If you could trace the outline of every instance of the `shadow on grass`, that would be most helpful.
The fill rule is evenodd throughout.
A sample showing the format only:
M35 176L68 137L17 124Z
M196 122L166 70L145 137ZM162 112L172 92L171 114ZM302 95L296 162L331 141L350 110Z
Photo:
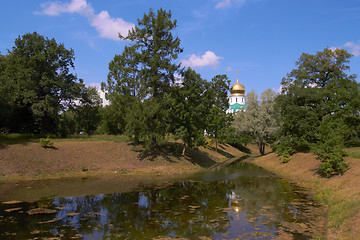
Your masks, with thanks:
M58 149L58 148L54 146L41 146L45 149L59 150Z
M168 143L152 148L151 149L146 151L143 142L142 142L138 144L133 143L129 143L129 145L136 146L142 146L141 150L140 148L135 148L132 150L139 153L139 158L141 161L147 159L145 160L153 161L158 157L163 157L166 161L171 162L175 162L171 159L175 157L175 158L180 159L181 155L181 144L177 143L168 142Z
M226 148L224 148L224 147L220 145L220 147L219 146L217 150L215 147L209 147L210 150L220 153L222 155L227 158L234 158L235 156L223 150L221 150ZM223 148L221 149L219 148L221 148Z
M199 150L187 148L185 156L182 155L183 145L182 143L172 142L167 142L167 143L156 147L148 151L144 151L144 148L135 148L132 150L139 153L139 158L141 161L147 159L145 160L154 161L157 157L161 157L169 162L175 163L174 158L179 160L184 159L190 162L195 165L197 165L203 168L206 168L216 164L216 161L212 160L209 154L206 153ZM138 146L133 143L129 143L129 145ZM139 145L143 146L143 143L140 143Z
M38 143L40 138L44 138L48 135L32 134L24 134L13 133L9 134L0 134L0 144L3 145L21 144L34 143Z
M185 158L190 162L203 168L208 168L216 164L218 163L212 159L211 158L209 154L195 149L187 149Z
M235 144L230 144L231 146L247 154L251 154L252 153L250 149L240 144L233 143Z

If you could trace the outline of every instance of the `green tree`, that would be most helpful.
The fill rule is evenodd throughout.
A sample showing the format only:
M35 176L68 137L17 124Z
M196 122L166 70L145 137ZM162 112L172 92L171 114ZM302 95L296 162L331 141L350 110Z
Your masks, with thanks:
M170 118L172 119L171 126L172 131L176 137L182 140L184 144L183 153L184 156L187 147L192 148L200 146L204 144L204 132L206 128L207 120L206 115L207 117L209 109L206 105L209 99L207 95L210 85L207 81L202 79L200 75L193 70L189 68L182 72L182 80L180 84L173 86L171 97L172 102L171 107Z
M140 135L136 134L140 131L131 128L130 126L134 126L135 119L140 112L135 112L139 109L134 105L143 99L140 89L140 79L138 75L139 62L135 53L135 49L125 46L123 53L115 56L113 60L109 64L109 71L107 81L107 83L102 82L102 90L106 92L106 96L110 101L110 105L104 108L103 113L103 127L107 133L117 134L126 132L130 134L130 137L134 137L137 142ZM128 126L127 126L128 120L132 123ZM143 125L139 125L140 128Z
M101 128L104 133L111 134L123 134L125 130L126 124L125 116L126 118L125 110L126 106L123 100L122 96L119 95L118 97L112 98L110 104L102 108L101 108L100 112L101 118Z
M138 139L137 133L142 134L147 143L156 146L160 140L164 138L169 128L169 114L170 108L168 95L171 93L171 87L174 82L174 74L179 71L180 65L173 62L183 50L180 47L180 39L173 36L172 32L176 26L176 20L171 20L171 12L160 9L155 13L151 8L149 13L144 15L142 19L138 19L138 24L129 32L127 37L119 36L122 40L128 40L133 43L129 46L125 47L124 52L120 55L116 56L109 66L109 76L107 84L103 84L103 89L108 91L111 100L111 93L122 95L122 97L129 107L125 109L126 115L126 128L128 133L135 134L135 139ZM145 117L143 119L138 119L139 114Z
M332 169L326 171L330 173L342 171L346 168L342 157L343 153L339 150L347 137L355 132L359 124L360 94L359 85L355 80L355 75L349 75L345 73L350 69L348 64L350 60L351 56L346 50L340 49L333 51L327 48L323 52L318 52L314 55L303 53L296 63L297 68L291 71L282 81L283 88L282 94L277 97L276 102L276 107L279 111L281 115L281 129L280 133L285 141L291 141L293 145L300 145L309 147L316 153L318 153L321 160L328 165L332 165ZM326 150L329 154L326 156L321 153ZM332 139L335 135L341 138L336 137L336 142ZM332 134L328 134L331 127L332 129ZM337 142L338 146L333 145Z
M102 103L101 99L96 88L94 87L89 87L84 89L79 105L74 110L76 114L76 122L78 126L79 131L87 132L85 133L89 134L93 134L98 127L100 123L100 110Z
M0 132L7 132L10 130L9 128L11 120L12 111L11 107L12 91L11 83L12 82L9 82L4 74L6 67L7 56L5 56L0 53Z
M168 97L167 96L170 92L172 83L174 83L174 74L178 72L180 65L173 62L178 58L178 54L184 51L180 47L180 39L173 36L172 31L177 27L177 20L171 20L171 11L165 11L160 9L155 13L151 8L148 14L144 14L142 20L138 19L138 23L129 33L127 37L119 37L123 39L132 41L133 43L130 48L134 49L136 55L135 59L139 60L139 75L141 86L141 93L144 98L144 104L147 106L144 108L146 119L146 134L152 145L157 145L158 141L164 137L168 128L167 124L169 109Z
M215 140L216 146L216 151L218 146L218 142L223 143L226 138L228 133L228 129L232 120L232 115L226 114L226 110L227 110L229 106L227 93L229 88L230 81L226 75L216 75L210 83L209 94L207 94L208 98L203 104L207 105L208 112L206 132L211 138Z
M258 96L254 90L247 94L247 106L246 111L242 111L237 114L233 123L234 128L239 135L244 134L251 136L258 146L260 154L265 154L265 146L270 143L274 142L275 135L278 130L278 115L274 108L276 94L272 89L267 89L260 95L261 103L258 99Z
M35 32L19 36L15 41L15 45L5 58L5 67L0 76L2 92L7 91L11 92L11 97L6 100L11 109L11 120L8 127L10 131L21 132L38 132L43 133L56 132L59 119L59 113L67 109L79 96L83 83L71 71L74 67L74 51L66 49L63 44L59 44L53 39L47 39Z

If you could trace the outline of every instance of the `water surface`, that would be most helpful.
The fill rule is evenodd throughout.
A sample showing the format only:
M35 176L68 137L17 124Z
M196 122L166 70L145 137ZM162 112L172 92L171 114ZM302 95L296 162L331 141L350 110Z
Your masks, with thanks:
M62 197L48 197L35 201L13 202L3 202L0 206L0 239L44 239L48 238L69 239L159 239L170 238L203 239L274 239L279 237L288 237L295 239L309 239L323 234L325 221L323 208L318 204L302 189L262 169L247 163L237 162L226 167L195 175L175 182L144 184L137 183L135 187L131 187L122 180L122 184L115 182L105 184L114 185L119 184L120 189L127 185L126 191L113 191L107 190L102 194ZM36 185L32 185L32 189L36 189Z

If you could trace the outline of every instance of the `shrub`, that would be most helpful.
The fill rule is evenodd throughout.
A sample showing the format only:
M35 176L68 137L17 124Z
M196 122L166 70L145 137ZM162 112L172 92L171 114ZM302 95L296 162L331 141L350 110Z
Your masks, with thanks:
M48 135L47 138L40 138L39 141L40 145L45 148L48 148L53 146L54 144L54 143L51 138L50 139Z
M329 177L336 174L343 173L348 167L348 165L345 161L341 160L336 160L331 159L324 161L318 166L319 172L320 174L324 176Z
M286 154L282 156L281 155L280 160L284 163L286 163L290 161L290 155L288 154Z
M272 144L271 145L272 150L276 152L278 155L283 156L288 156L288 160L290 160L290 156L294 154L295 152L294 148L292 147L294 146L293 142L289 136L284 136L286 137L281 137L279 140Z
M344 147L344 139L346 131L347 133L346 126L342 123L341 119L333 119L329 117L324 119L321 124L316 131L317 142L312 144L311 148L313 152L317 155L319 160L322 162L319 166L319 174L329 177L336 174L342 173L348 168L348 164L345 162L343 157L346 155L343 149Z

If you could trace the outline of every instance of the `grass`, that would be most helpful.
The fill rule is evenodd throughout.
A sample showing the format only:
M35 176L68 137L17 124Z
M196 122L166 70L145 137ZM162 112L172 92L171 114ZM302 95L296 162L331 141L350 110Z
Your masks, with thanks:
M348 148L345 150L348 156L354 158L360 158L360 147L350 147L352 148Z
M40 139L48 137L50 138L55 142L78 141L103 141L124 142L129 141L129 140L126 136L120 135L71 135L66 138L62 138L55 136L57 135L45 134L47 135L41 134L26 134L12 133L10 134L0 134L0 144L6 144L4 145L13 144L25 143L32 142L37 143L41 140Z

